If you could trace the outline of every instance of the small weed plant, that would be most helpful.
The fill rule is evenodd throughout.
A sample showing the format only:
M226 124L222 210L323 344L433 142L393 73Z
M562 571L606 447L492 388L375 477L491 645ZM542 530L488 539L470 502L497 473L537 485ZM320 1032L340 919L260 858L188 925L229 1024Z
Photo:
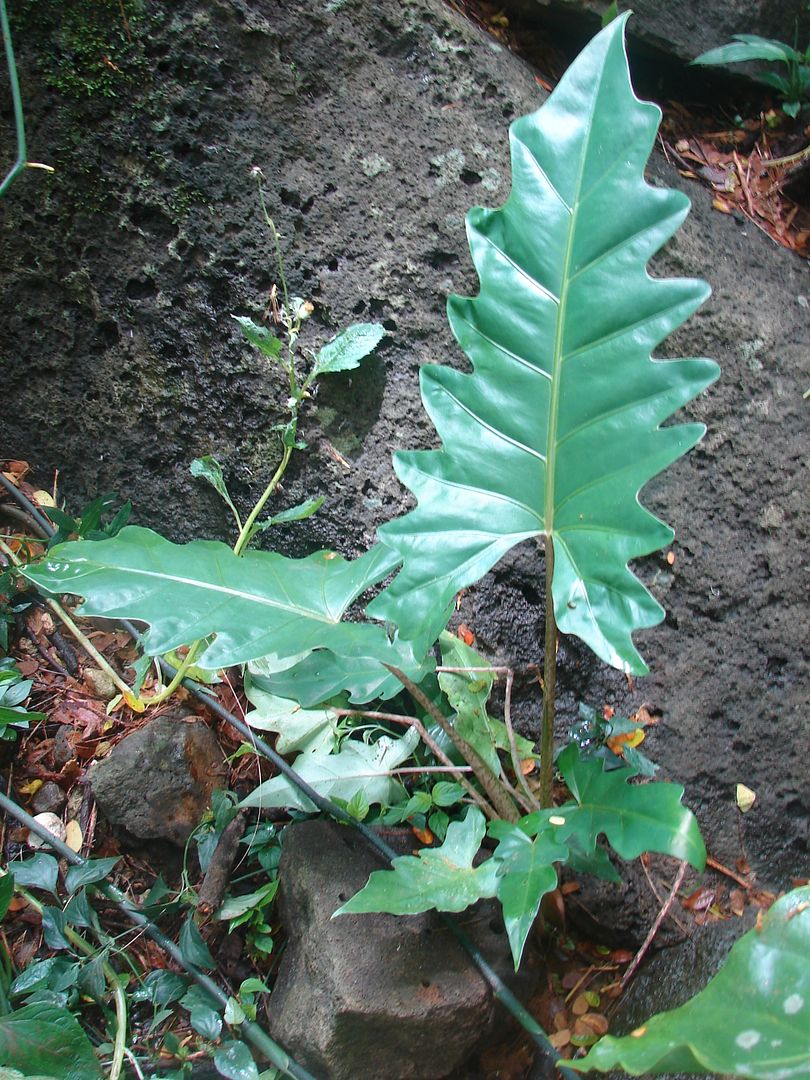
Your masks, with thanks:
M651 278L646 263L678 229L689 209L683 193L647 185L643 172L657 132L659 109L636 99L628 77L623 16L610 22L577 59L543 107L510 128L513 188L502 209L474 209L466 217L470 247L481 285L477 296L449 299L449 324L472 365L468 373L432 364L421 371L422 400L441 442L440 449L396 453L393 467L417 500L414 510L380 528L377 544L353 562L327 550L297 560L249 547L259 531L318 511L314 501L261 518L300 442L299 413L316 378L356 367L383 337L381 326L354 326L314 353L301 347L307 304L289 295L275 229L268 216L280 272L271 328L238 317L244 336L289 380L288 420L280 430L280 460L263 496L243 521L214 458L200 459L192 469L216 488L232 512L238 536L232 547L206 539L179 546L147 529L127 525L111 538L60 543L22 574L45 593L82 595L82 615L132 618L148 626L141 639L146 661L186 646L178 677L150 700L162 700L188 671L243 665L253 728L272 732L302 778L361 822L411 823L442 843L397 859L334 913L460 911L483 897L500 902L516 968L542 903L565 863L615 881L618 876L601 838L624 860L656 850L703 869L706 849L678 785L645 781L654 769L633 747L634 724L619 720L607 731L585 706L582 719L590 734L558 747L553 743L558 635L576 635L605 662L630 675L648 671L632 635L659 622L665 613L627 564L667 545L674 534L639 503L639 489L699 441L704 426L667 422L719 375L708 358L654 359L652 352L709 294L700 280ZM752 1077L807 1075L810 977L791 950L810 938L806 888L776 904L756 942L740 942L731 974L688 1012L666 1014L624 1039L604 1038L575 1067L643 1072L714 1071ZM475 584L516 544L533 545L546 590L540 747L516 734L511 723L512 674L507 672L503 718L490 716L488 703L498 671L446 628L458 592ZM276 887L273 865L266 889L228 898L220 917L251 926L254 950L269 948L265 910ZM316 808L288 777L278 776L257 787L240 805L310 813ZM790 938L783 976L769 984L754 958L759 946L775 949ZM729 980L751 987L747 1011L727 992ZM376 588L362 622L356 617L361 597ZM234 809L222 804L214 817L221 829ZM611 734L629 751L621 758L608 749Z

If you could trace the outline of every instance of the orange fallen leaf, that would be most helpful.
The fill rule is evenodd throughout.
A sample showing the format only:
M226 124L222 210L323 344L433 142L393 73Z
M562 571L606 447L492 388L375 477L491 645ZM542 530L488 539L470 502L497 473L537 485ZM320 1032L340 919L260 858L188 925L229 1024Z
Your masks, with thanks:
M713 208L724 214L732 214L733 211L730 205L725 201L715 197L712 201Z
M666 556L667 564L671 566L675 564L676 559L674 551L669 551Z
M551 1044L556 1050L560 1050L570 1042L571 1036L571 1032L568 1028L564 1028L549 1035L548 1037Z
M520 772L525 776L530 774L536 770L536 761L531 758L520 760Z
M580 1017L589 1011L591 1006L588 998L585 993L580 993L575 999L571 1007L571 1011L575 1016Z
M603 1014L594 1012L589 1012L578 1019L575 1024L574 1033L580 1035L589 1034L604 1035L608 1032L609 1026L607 1019Z
M458 626L457 635L466 645L471 647L474 643L475 639L474 635L466 624L463 623Z
M433 842L434 837L431 831L428 827L422 828L417 828L416 826L412 826L412 830L414 834L423 844L428 845Z

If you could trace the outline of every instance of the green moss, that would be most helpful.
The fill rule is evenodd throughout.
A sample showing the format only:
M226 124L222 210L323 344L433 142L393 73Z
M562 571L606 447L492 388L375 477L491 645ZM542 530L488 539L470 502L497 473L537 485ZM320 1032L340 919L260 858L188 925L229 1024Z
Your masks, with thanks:
M113 97L144 76L145 64L141 42L146 20L145 8L141 0L18 0L11 15L12 29L18 46L22 46L29 37L32 42L31 55L39 67L43 82L68 98Z

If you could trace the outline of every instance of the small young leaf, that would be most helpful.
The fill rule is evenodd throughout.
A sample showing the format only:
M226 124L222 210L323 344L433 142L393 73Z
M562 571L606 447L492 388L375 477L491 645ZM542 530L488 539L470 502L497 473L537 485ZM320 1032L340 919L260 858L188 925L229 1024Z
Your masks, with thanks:
M218 1072L229 1080L259 1080L259 1073L250 1051L246 1044L238 1041L224 1042L221 1048L217 1050L214 1056L214 1063Z
M197 985L192 985L180 1001L181 1006L189 1012L190 1022L194 1030L205 1038L214 1040L219 1037L222 1027L222 1019L218 1011L218 1002Z
M353 369L359 366L361 360L371 353L384 336L385 330L380 324L360 323L349 327L321 348L316 357L312 377Z
M186 919L180 932L179 945L185 962L204 968L211 969L215 968L216 964L190 914Z
M0 920L4 919L8 910L14 891L14 875L10 872L5 872L0 878Z
M217 492L226 503L237 521L240 521L239 515L233 502L224 479L222 468L217 459L210 455L206 455L201 458L193 460L190 465L190 470L192 477L205 479Z
M450 823L444 844L438 848L421 850L418 856L404 856L394 859L390 871L374 871L365 887L335 912L334 916L353 913L386 912L394 914L417 914L431 909L459 912L480 899L493 896L497 893L499 864L493 859L488 859L480 867L473 867L473 860L480 848L485 832L485 818L479 809L470 806L464 821Z
M9 869L13 871L15 883L22 886L36 888L49 892L55 896L59 870L57 861L53 856L43 853L38 853L27 860L10 864Z
M369 805L377 803L389 805L398 801L403 795L402 784L388 774L412 754L419 741L419 734L412 728L399 739L384 736L371 745L353 740L344 742L342 749L338 754L313 753L300 755L294 762L295 771L322 795L329 798L339 798L348 803L358 790L362 790ZM263 783L241 802L242 807L269 807L280 806L313 812L316 806L286 777L278 776Z
M737 34L731 43L706 51L690 62L692 65L707 66L758 60L766 61L797 62L801 60L801 56L791 47L780 41L755 35Z
M234 1026L241 1024L246 1019L246 1015L242 1007L239 1002L235 997L231 996L228 1000L223 1016L225 1023Z
M69 893L74 893L84 886L97 882L107 877L119 860L120 856L88 860L82 865L72 866L65 872L65 885Z
M499 871L497 895L502 907L516 971L519 966L526 940L539 910L543 897L557 886L557 874L554 863L566 861L568 848L556 840L553 828L545 829L533 840L517 825L499 821L497 835L500 842L492 859L499 864Z
M450 807L461 801L464 795L464 790L462 786L456 782L440 781L434 785L431 794L431 798L434 805L438 807Z
M310 498L299 504L286 510L274 515L266 522L262 525L275 525L304 520L313 515L323 504L325 500L323 496L314 498Z
M233 319L238 323L246 339L270 359L279 359L283 346L282 341L276 337L265 327L256 323L248 317L243 317L232 315Z
M41 917L44 942L53 950L66 950L70 948L70 944L64 934L66 923L65 915L62 909L44 905Z

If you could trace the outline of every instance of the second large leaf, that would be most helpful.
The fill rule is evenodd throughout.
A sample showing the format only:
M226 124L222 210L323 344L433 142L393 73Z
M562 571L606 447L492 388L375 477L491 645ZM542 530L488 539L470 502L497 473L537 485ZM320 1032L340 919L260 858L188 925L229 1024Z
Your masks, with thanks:
M717 366L708 359L655 360L650 354L709 294L704 282L686 279L652 279L645 268L649 258L672 236L688 212L688 199L680 192L648 186L642 174L656 135L660 110L635 98L630 82L621 18L610 24L579 56L542 109L513 123L510 134L514 186L501 210L473 209L466 218L471 252L481 282L478 297L451 297L447 308L453 332L473 364L471 375L437 365L422 370L422 399L443 443L440 450L396 454L396 473L418 497L417 509L380 529L380 538L404 559L403 570L368 612L397 623L404 638L427 639L449 613L453 595L485 574L511 546L534 536L552 538L554 608L560 630L580 636L604 661L636 674L647 670L630 637L634 631L658 623L664 612L626 564L670 542L673 532L638 503L638 492L647 481L694 445L704 432L703 424L660 425L718 376Z

